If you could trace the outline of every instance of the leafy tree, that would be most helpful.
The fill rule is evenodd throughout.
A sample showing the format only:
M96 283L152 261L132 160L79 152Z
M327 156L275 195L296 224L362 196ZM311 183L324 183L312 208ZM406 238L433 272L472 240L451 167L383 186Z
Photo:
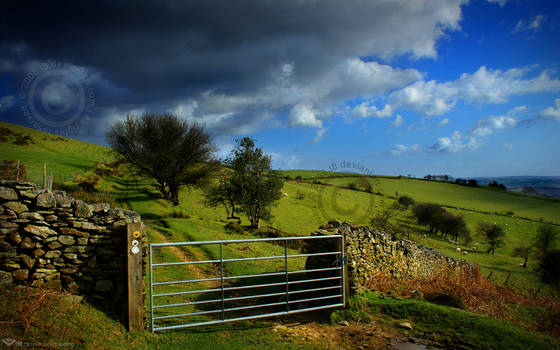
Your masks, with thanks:
M435 223L434 223L441 232L441 238L446 238L449 234L454 242L459 240L459 236L467 243L471 241L470 233L464 220L463 216L456 216L446 211L442 211L435 214L433 219Z
M514 248L512 255L514 257L520 257L524 259L522 266L524 268L526 268L528 259L533 252L535 248L531 245L524 245L524 244Z
M414 199L412 197L405 195L404 196L400 196L397 201L399 205L404 207L407 208L410 206L413 206L415 203Z
M560 237L558 230L551 225L541 224L537 230L537 234L533 241L533 246L535 247L536 255L537 259L541 260L545 257L549 250L555 248L556 243Z
M216 163L211 160L214 149L210 137L200 125L183 121L171 114L145 114L140 117L129 116L123 121L119 121L112 125L107 135L108 143L117 154L126 162L134 166L141 174L146 175L156 181L158 189L165 199L172 201L175 206L179 204L179 191L182 186L198 184L216 169Z
M233 203L237 203L247 215L252 227L259 228L261 219L267 219L270 215L271 208L282 196L283 181L279 172L271 169L271 157L263 154L262 148L255 148L255 143L253 138L246 137L236 140L237 146L225 160L224 164L230 168L233 172L227 180L229 184L233 197Z
M210 207L216 207L222 205L226 211L227 215L227 219L237 219L239 222L240 218L235 215L237 211L235 193L235 189L233 185L229 180L229 175L224 175L224 177L220 179L219 184L216 186L208 188L204 193L205 200L205 204Z
M439 230L436 220L434 220L434 215L441 212L445 211L439 204L429 203L422 203L416 204L413 208L413 213L417 220L419 225L428 225L430 234L436 234Z
M560 283L560 269L558 268L560 265L560 249L552 249L548 251L539 264L538 271L540 274L542 281L549 283Z
M503 246L504 242L505 233L502 228L502 227L494 223L490 224L485 222L481 222L478 224L477 231L478 235L484 238L488 242L489 246L488 253L494 254L496 249L501 246Z

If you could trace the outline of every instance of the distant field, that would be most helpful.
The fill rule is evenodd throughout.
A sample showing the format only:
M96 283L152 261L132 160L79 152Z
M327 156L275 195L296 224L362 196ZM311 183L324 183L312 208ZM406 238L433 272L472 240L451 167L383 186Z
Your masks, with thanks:
M552 199L547 200L504 191L489 189L484 187L476 188L448 183L405 178L397 178L391 179L383 177L359 177L361 182L366 181L371 184L375 192L380 192L388 196L403 195L408 195L418 201L436 203L448 206L485 212L505 214L510 211L516 216L538 220L542 218L546 221L560 224L560 201ZM320 182L337 186L347 186L351 181L360 185L357 178L343 178L325 178Z

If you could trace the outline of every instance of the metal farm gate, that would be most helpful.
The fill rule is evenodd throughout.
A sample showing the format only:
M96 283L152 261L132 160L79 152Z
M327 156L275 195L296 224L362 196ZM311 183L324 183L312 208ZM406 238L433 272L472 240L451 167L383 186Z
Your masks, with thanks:
M283 315L345 306L344 236L338 235L296 237L182 242L174 243L153 243L149 245L150 308L152 332L166 330ZM159 261L169 259L170 254L164 254L166 249L180 261ZM214 260L200 260L205 256L213 256ZM245 257L236 257L241 251Z

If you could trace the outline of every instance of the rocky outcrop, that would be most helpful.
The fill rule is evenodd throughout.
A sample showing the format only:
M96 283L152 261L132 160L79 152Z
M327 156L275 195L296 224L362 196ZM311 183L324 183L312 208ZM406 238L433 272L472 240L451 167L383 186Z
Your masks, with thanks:
M71 197L62 191L47 192L38 190L33 183L9 181L1 181L0 186L0 284L17 284L35 286L45 286L57 289L62 289L88 296L108 306L126 307L127 294L126 228L127 223L140 222L140 217L136 212L114 208L105 203L91 205Z

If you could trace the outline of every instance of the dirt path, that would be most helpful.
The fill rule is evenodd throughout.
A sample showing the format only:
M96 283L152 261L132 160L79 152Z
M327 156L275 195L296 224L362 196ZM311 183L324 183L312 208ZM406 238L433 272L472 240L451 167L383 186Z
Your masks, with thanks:
M169 252L179 261L188 261L205 260L209 258L202 253L192 250L187 251L177 246L172 246L164 248ZM191 273L198 279L206 278L210 277L207 272L196 265L183 265L183 268ZM159 242L169 242L166 236L151 226L148 226L151 232L153 237ZM219 286L219 281L211 281L209 282L198 282L202 285L209 288L213 288Z

